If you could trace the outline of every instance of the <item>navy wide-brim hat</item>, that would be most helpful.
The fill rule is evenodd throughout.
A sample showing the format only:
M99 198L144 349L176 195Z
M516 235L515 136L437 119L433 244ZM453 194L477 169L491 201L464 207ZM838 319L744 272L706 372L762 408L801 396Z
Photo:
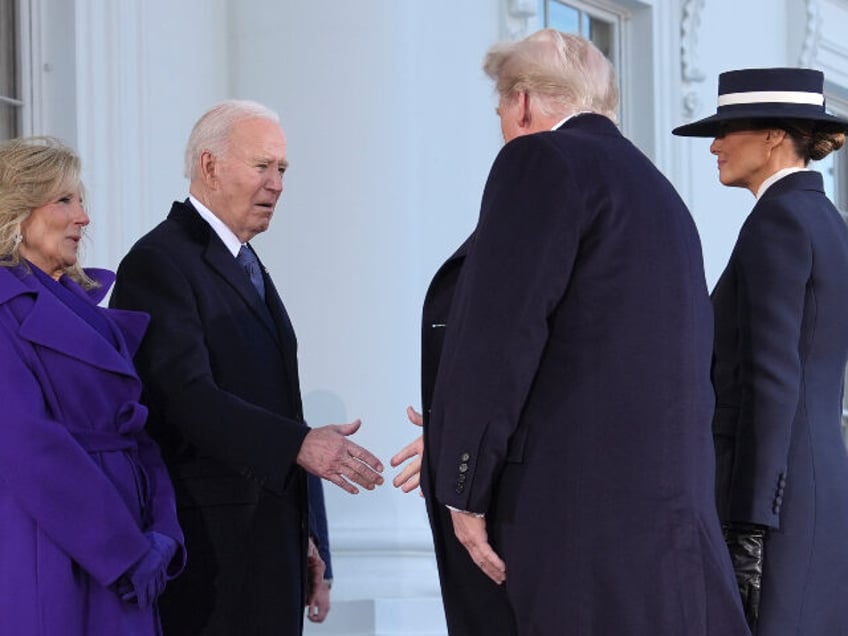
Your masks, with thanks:
M718 105L716 114L673 129L672 134L680 136L703 137L716 137L723 122L744 119L795 119L817 122L817 129L832 132L848 132L848 120L826 113L823 89L824 77L821 71L797 68L763 68L726 71L719 76L718 91Z

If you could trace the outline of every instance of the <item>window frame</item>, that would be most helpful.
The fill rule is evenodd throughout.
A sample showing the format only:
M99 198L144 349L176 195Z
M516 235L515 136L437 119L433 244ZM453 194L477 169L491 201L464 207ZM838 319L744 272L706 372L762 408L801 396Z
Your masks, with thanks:
M41 10L40 4L43 0L13 0L15 11L15 47L13 63L16 67L16 96L0 94L0 102L18 107L17 130L13 131L13 136L26 136L38 134L40 118L40 92L35 70L40 66L38 62L39 50L39 29Z

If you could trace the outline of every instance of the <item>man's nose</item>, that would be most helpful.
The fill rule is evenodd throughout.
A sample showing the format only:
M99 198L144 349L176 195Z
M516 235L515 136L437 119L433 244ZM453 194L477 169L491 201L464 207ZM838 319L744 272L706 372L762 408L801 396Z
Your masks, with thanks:
M277 192L282 192L283 188L283 175L279 172L274 172L269 178L268 182L266 183L266 187L271 190Z

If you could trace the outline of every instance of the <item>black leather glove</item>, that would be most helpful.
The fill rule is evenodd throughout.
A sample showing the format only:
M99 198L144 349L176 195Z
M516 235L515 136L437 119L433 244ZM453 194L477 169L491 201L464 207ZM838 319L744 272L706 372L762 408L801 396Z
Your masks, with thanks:
M723 528L725 540L729 550L747 621L754 635L756 633L759 611L763 568L764 544L766 536L766 527L753 524L725 524Z

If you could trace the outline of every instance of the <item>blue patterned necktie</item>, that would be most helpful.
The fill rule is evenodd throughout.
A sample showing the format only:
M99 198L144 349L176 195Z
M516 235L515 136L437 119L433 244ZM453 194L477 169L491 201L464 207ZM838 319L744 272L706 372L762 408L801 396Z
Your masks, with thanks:
M237 256L237 260L249 277L251 282L261 298L265 301L265 289L263 277L257 257L246 244L241 246Z

